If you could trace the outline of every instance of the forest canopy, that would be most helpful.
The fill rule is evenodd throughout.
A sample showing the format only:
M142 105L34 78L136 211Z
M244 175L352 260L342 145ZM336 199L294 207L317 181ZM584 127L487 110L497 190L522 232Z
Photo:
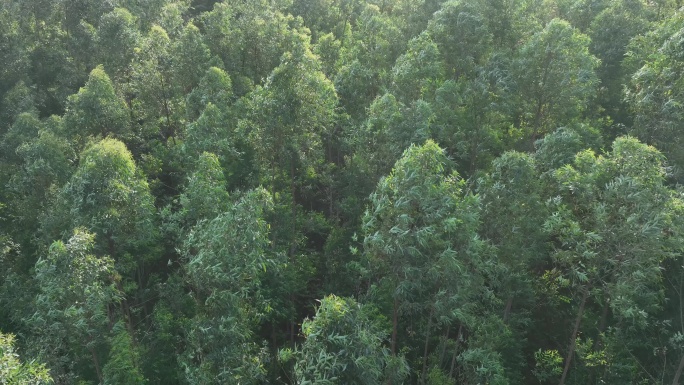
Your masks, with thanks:
M684 8L679 0L0 0L0 385L82 385L307 385L551 385L684 384Z

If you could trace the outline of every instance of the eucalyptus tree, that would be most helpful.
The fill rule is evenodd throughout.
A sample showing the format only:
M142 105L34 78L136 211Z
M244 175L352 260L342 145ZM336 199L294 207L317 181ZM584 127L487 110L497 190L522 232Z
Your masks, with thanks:
M106 351L108 329L115 316L111 311L111 306L120 300L122 295L117 288L116 281L120 279L111 258L93 255L95 235L82 229L76 229L67 243L57 241L52 244L47 255L35 264L35 279L39 291L35 299L35 312L31 318L26 320L35 337L32 344L37 352L44 357L56 380L60 382L78 378L87 379L93 369L97 380L102 380L103 351ZM84 369L75 365L85 359L89 363Z
M164 14L164 10L171 6L178 5L187 9L190 1L184 0L122 0L117 3L122 7L130 11L137 18L137 28L141 31L146 31L153 27L156 24L162 25L160 18L161 19Z
M422 143L431 137L430 126L433 115L431 107L429 103L419 100L407 106L389 92L375 99L368 109L367 118L358 129L350 134L348 139L355 152L353 161L358 169L363 170L371 186L375 184L380 177L389 173L395 163L413 143Z
M684 163L684 154L681 150L682 137L679 132L678 128L684 119L682 104L684 94L679 86L684 78L684 67L682 63L682 49L684 49L684 29L675 29L662 43L657 49L650 49L646 53L644 65L634 73L626 93L626 99L634 114L634 124L632 132L647 143L655 145L665 153L672 164L676 166L676 179L681 179L681 168ZM667 30L667 24L661 28Z
M54 238L61 238L60 233L66 229L84 227L97 235L96 243L97 251L114 258L121 273L131 272L146 260L154 257L148 253L156 237L153 202L147 182L137 169L131 154L123 143L115 139L107 138L93 144L81 153L78 167L66 185L62 188L57 197L54 216L50 215L46 216L45 228L46 234ZM66 217L54 218L62 211L68 213ZM61 226L51 227L52 221L62 222Z
M30 113L21 113L16 118L13 124L8 130L0 139L0 145L3 151L2 158L10 162L15 164L20 162L20 157L16 150L22 145L36 137L41 128L43 128L43 124L37 116Z
M188 175L186 183L178 199L179 207L178 212L171 212L172 207L168 207L164 211L167 221L164 226L176 242L182 242L196 224L203 220L211 220L227 210L231 203L223 170L218 157L214 153L204 152L196 159L192 168L192 172Z
M368 3L362 5L360 13L353 28L346 29L344 36L340 37L342 47L340 51L340 67L333 79L340 99L340 104L355 122L361 121L365 115L365 110L377 96L382 94L383 86L389 83L392 65L405 49L408 39L404 37L395 20L385 10L374 4Z
M507 152L493 162L491 171L479 181L477 191L482 201L483 209L482 234L496 247L500 262L505 265L507 273L502 288L509 295L503 313L504 322L509 320L517 300L524 306L529 306L534 299L531 271L540 265L547 252L547 236L539 224L544 222L549 214L545 205L543 186L533 156L516 152Z
M129 141L133 138L130 121L130 113L124 100L117 94L109 77L102 66L98 66L90 72L89 78L84 87L80 89L78 93L69 97L66 112L64 116L64 125L69 137L76 143L78 150L82 149L89 137L102 138L109 136L125 141Z
M131 336L123 324L119 322L113 326L113 336L111 339L111 346L108 359L102 370L102 383L105 385L116 385L120 384L141 385L148 384L141 371L141 359L139 350L135 345Z
M115 139L107 138L90 146L81 154L78 167L65 186L59 190L50 207L41 218L41 234L44 239L63 239L67 230L82 227L96 235L94 250L98 254L110 256L115 262L116 270L123 278L117 282L119 289L125 296L120 303L123 319L131 336L135 338L133 327L135 313L145 301L144 295L150 294L145 290L150 265L158 256L157 240L158 232L155 222L155 211L148 184L145 178L137 169L131 154L123 143Z
M649 376L631 352L638 335L649 326L662 305L661 289L662 275L661 264L675 253L667 236L670 225L670 193L665 184L664 158L657 150L632 138L618 138L613 144L612 151L604 156L598 156L589 150L578 153L572 165L567 165L554 172L561 196L550 201L553 214L545 223L545 229L552 236L554 247L553 256L561 285L565 285L572 295L576 316L570 330L563 371L559 383L563 384L571 378L591 381L593 367L605 365L607 370L600 375L618 382L633 381ZM579 351L585 370L577 369L571 372L573 358ZM593 317L598 334L590 333L585 327L589 316ZM611 357L615 360L596 365L595 357Z
M228 73L217 67L211 67L205 71L198 84L187 96L186 100L187 116L188 121L194 121L210 103L218 107L220 111L226 111L235 99L233 92L231 79Z
M444 56L444 62L445 72L448 78L458 78L462 76L470 77L476 68L485 64L487 58L493 47L492 41L493 37L480 7L476 4L458 1L450 1L443 3L439 11L434 14L432 19L429 23L427 30Z
M293 50L283 55L281 65L274 69L263 87L258 87L251 95L249 116L253 140L252 144L262 171L262 180L273 195L277 192L287 194L286 202L291 212L292 240L296 233L296 208L298 191L301 187L300 176L304 170L319 174L325 160L324 145L329 136L335 117L335 110L338 100L333 84L320 70L320 63L310 50L307 36L301 35ZM293 250L295 245L291 243Z
M141 40L139 48L135 52L135 56L131 65L131 77L130 92L136 95L132 103L133 116L136 120L141 121L144 138L158 138L165 142L176 137L181 127L184 109L181 84L175 81L173 63L174 63L172 42L167 33L162 27L155 24Z
M479 238L476 232L479 225L479 199L465 192L465 183L457 174L448 172L449 162L444 151L435 143L429 140L422 146L412 145L397 162L389 175L381 179L371 198L371 204L363 218L364 253L371 279L371 297L387 299L392 324L391 351L395 355L401 348L400 343L413 345L423 369L414 368L422 383L426 380L431 343L442 333L447 341L455 336L450 331L452 326L458 329L450 350L453 360L444 362L444 353L435 367L454 377L464 376L470 380L501 383L505 377L495 345L479 340L478 331L482 326L495 327L486 318L488 303L486 277L494 275L495 263L486 243ZM473 334L469 339L469 348L460 350L459 343L464 337L466 330ZM399 329L411 329L407 339L400 340ZM485 367L477 373L470 370L477 366ZM455 368L455 362L460 362L461 368ZM416 342L410 335L420 336Z
M356 0L317 0L313 1L301 0L294 0L288 9L292 14L303 18L305 24L312 32L313 41L318 42L322 36L330 33L332 37L338 39L342 37L349 26L354 24L360 13L363 2Z
M297 43L297 36L304 29L300 19L287 14L285 10L289 2L281 0L273 1L258 0L249 2L235 1L216 3L212 11L204 13L198 20L212 54L220 58L233 79L235 93L241 97L251 90L254 84L258 84L270 74L280 63L281 56L286 52L291 51Z
M508 61L499 55L490 59L487 64L477 67L470 76L447 80L436 89L433 105L435 114L432 132L434 136L447 150L457 163L458 170L465 176L471 176L478 170L487 169L492 160L501 153L507 144L514 141L508 129L512 123L510 118L511 100L510 88L512 81L508 73Z
M601 80L601 86L598 91L598 100L606 110L607 114L615 121L625 124L630 124L629 115L626 104L623 100L623 92L624 84L628 82L632 73L625 73L622 63L625 58L630 40L634 37L641 34L647 30L650 22L649 7L642 1L630 1L612 2L594 18L587 33L591 39L590 51L602 61L596 72Z
M296 351L286 350L281 352L282 359L292 355L296 360L294 368L294 384L349 384L378 385L388 383L400 384L408 373L408 366L402 356L393 356L384 344L387 337L382 317L369 306L360 304L350 298L345 298L329 295L322 299L313 319L306 319L301 327L306 340Z
M195 167L195 171L189 178L187 186L180 198L181 203L183 207L190 215L198 220L203 219L212 219L226 210L226 206L229 202L229 196L224 176L217 157L213 154L205 152L199 158Z
M15 119L22 113L27 113L38 116L38 111L35 104L35 96L30 87L25 84L25 82L20 80L9 90L4 95L0 104L0 135L4 134L7 129L13 124Z
M4 334L0 332L0 380L2 384L11 385L46 385L54 382L50 375L49 371L45 366L34 361L24 362L21 361L15 347L15 337L11 334Z
M443 57L437 45L428 33L424 33L419 36L409 41L407 51L398 58L392 71L392 86L400 100L406 103L420 99L430 99L439 85L444 80L445 76Z
M195 87L199 84L201 78L209 68L209 62L211 58L211 54L200 31L194 24L190 22L186 25L177 39L172 46L170 53L173 60L173 72L174 80L181 89L182 94L188 94Z
M6 190L11 198L11 208L10 215L13 221L12 232L17 240L22 246L26 260L31 267L35 262L35 254L41 245L37 237L40 226L40 217L49 207L49 203L57 190L67 183L73 172L76 159L75 153L68 140L60 136L49 122L43 125L35 137L20 145L14 150L20 160L19 166L12 175Z
M589 51L590 39L566 22L555 18L549 22L542 31L536 33L528 39L520 49L513 65L513 74L516 81L519 98L517 102L519 124L524 138L530 142L528 148L532 148L535 141L556 128L566 125L581 118L588 107L598 85L598 79L595 71L600 62Z
M26 70L29 64L28 47L25 42L26 37L22 32L20 28L19 21L14 15L12 11L4 8L0 13L0 56L1 60L0 71L0 96L4 97L5 93L9 90L20 80L26 80L27 76Z
M182 254L186 261L184 269L187 282L190 287L197 306L196 314L188 322L185 338L185 351L178 357L188 382L194 384L258 384L265 372L260 357L262 353L253 334L255 327L268 309L268 304L260 294L260 284L267 270L280 268L276 256L270 251L269 227L264 217L273 204L269 194L263 188L247 192L216 218L198 223L189 234L182 246Z
M98 60L117 82L126 82L130 74L130 64L135 56L135 47L137 47L140 39L140 32L137 27L136 22L136 18L126 8L116 8L111 11L102 15L99 21L95 37L96 56Z
M237 157L237 151L234 146L237 141L235 133L235 122L231 122L227 113L227 108L222 108L209 102L201 113L197 120L187 126L185 133L185 140L182 145L182 149L184 153L192 157L196 157L204 152L210 152L216 154L226 165L230 158Z
M575 155L580 152L589 149L597 151L603 147L604 140L599 130L589 125L583 124L578 124L566 127L561 127L541 139L535 144L537 148L534 155L536 164L540 172L546 176L551 176L555 170L574 162ZM552 190L552 186L545 186Z

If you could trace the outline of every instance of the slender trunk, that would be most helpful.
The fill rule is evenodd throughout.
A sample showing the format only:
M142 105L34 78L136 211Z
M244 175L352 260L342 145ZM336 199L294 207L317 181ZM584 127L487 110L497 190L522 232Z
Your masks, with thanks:
M677 371L673 380L672 385L676 385L680 384L679 380L684 369L684 355L683 355L680 361Z
M294 153L291 158L290 173L290 179L291 201L290 206L291 212L291 234L290 255L293 256L296 250L296 236L297 238L296 230L296 205L295 196L296 192L295 179L295 167L294 162L295 160Z
M123 319L127 329L130 335L133 345L137 347L137 343L134 332L132 322L130 307L126 298L123 290L123 286L120 280L117 283L117 288L120 292L124 298L120 302L120 307L122 314Z
M432 324L432 320L434 312L434 308L432 308L429 315L426 331L425 341L424 345L423 362L422 368L421 383L425 385L425 378L427 369L428 353L430 334Z
M101 384L103 381L103 377L98 357L94 348L89 348L93 361L98 379Z
M469 175L473 175L476 170L476 165L478 157L478 152L477 148L479 144L480 139L481 121L479 114L476 113L473 119L476 128L474 132L474 136L470 144L470 150L469 171Z
M120 306L124 322L128 330L134 345L137 345L133 329L129 304L128 304L121 280L119 278L116 282L117 289L123 298L120 302ZM108 238L108 250L111 257L114 257L116 254L116 245L111 235Z
M606 294L603 305L601 317L598 329L599 334L594 345L594 350L599 350L602 345L602 341L601 334L605 331L607 324L607 320L609 312L609 298Z
M539 126L541 123L541 117L543 105L543 98L539 97L536 111L533 128L533 131L531 137L531 151L534 151L534 145L538 135L539 130Z
M391 347L391 351L392 355L396 355L397 336L398 326L398 309L399 303L397 299L396 298L394 299L393 310L392 322L393 326L392 330Z
M162 94L162 103L166 120L166 132L162 134L162 139L163 137L165 144L169 136L173 136L170 133L173 131L170 119L170 108L168 102L167 94L165 86L164 76L159 72L159 77ZM174 139L175 141L175 135L173 135Z
M537 100L537 104L534 121L533 131L531 139L531 151L534 151L534 144L536 140L539 133L541 124L543 107L545 102L545 93L544 88L546 85L549 73L549 68L550 64L553 59L553 53L549 51L545 59L544 66L544 70L541 83L539 87L540 94Z
M294 346L295 340L295 321L296 315L295 317L296 312L296 308L294 305L295 301L294 300L294 295L290 293L290 301L293 305L294 310L293 313L292 318L290 322L290 332L289 330L291 346Z
M453 375L455 367L456 359L458 355L458 350L462 336L462 327L463 329L462 323L459 327L459 328L457 336L456 343L452 357L449 374L449 378L453 378Z
M450 325L448 325L445 335L443 336L442 347L439 358L439 364L440 368L443 362L446 351L446 342L448 341L450 330Z
M513 305L514 297L511 295L508 299L504 310L503 319L504 324L507 324L510 317L511 310Z
M593 351L599 351L602 347L603 343L602 339L603 337L602 335L606 328L607 324L607 320L609 312L609 298L606 292L603 305L601 317L598 328L598 334L596 339L593 345ZM589 378L591 383L595 383L596 371L591 371Z
M678 294L679 296L679 302L680 308L679 306L680 323L681 331L684 335L684 279L684 269L682 269L680 275L680 286Z
M560 380L559 385L564 385L572 360L576 346L576 340L580 327L584 309L588 296L589 290L585 289L583 293L582 299L578 311L574 327L569 346L568 353L565 364L561 379Z
M110 331L112 330L115 323L115 320L111 304L107 304L108 325L108 330Z

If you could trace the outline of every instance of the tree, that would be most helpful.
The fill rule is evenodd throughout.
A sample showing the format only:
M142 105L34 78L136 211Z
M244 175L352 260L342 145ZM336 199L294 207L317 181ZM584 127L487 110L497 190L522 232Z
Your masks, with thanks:
M186 260L185 269L187 282L191 287L197 306L197 314L190 320L186 332L186 348L180 359L187 381L193 384L257 384L265 372L259 357L259 349L253 337L253 330L260 317L268 308L259 294L260 281L267 269L278 269L278 264L269 251L269 227L264 218L272 203L271 197L264 189L248 191L227 210L212 220L200 222L191 232L183 244L182 255Z
M106 138L90 146L81 154L78 168L69 181L61 190L57 199L55 216L61 211L67 213L66 217L46 216L45 234L57 239L65 229L83 227L97 235L96 251L114 258L121 273L131 272L136 268L141 268L145 261L153 258L150 248L154 243L157 231L154 227L154 208L147 181L137 170L131 154L123 143L115 139ZM52 219L58 222L51 223Z
M174 77L174 81L178 83L184 94L188 93L199 84L201 78L206 72L209 67L209 62L211 58L209 48L205 45L202 35L197 27L193 23L188 23L185 27L178 39L173 45L171 49L171 56L174 61L173 67Z
M0 105L0 134L13 124L15 119L22 113L27 113L38 116L38 111L35 105L35 98L32 91L23 81L19 81L16 85L5 94Z
M182 214L187 225L191 227L201 220L211 220L228 209L230 203L225 178L217 156L211 153L204 152L200 156L196 163L194 172L189 176L186 187L180 197L180 202L183 210Z
M142 40L132 63L131 90L137 96L132 102L135 119L141 121L143 133L147 136L154 138L156 136L164 142L171 138L175 138L180 128L184 111L181 84L175 81L173 69L174 59L172 53L172 43L167 33L162 27L155 25Z
M43 364L39 364L33 361L25 363L20 361L18 355L15 351L13 335L0 333L0 384L5 385L40 385L53 383L48 370Z
M19 23L17 18L13 17L13 13L8 10L3 8L0 12L0 50L0 61L0 95L4 98L5 93L13 87L16 83L27 75L26 71L28 70L29 62L27 45L19 27Z
M187 126L183 147L184 153L190 156L195 157L200 155L204 152L210 152L216 154L225 165L229 165L229 160L236 158L239 156L235 147L236 141L234 130L234 122L230 121L226 112L216 105L209 102L197 120Z
M345 28L344 35L340 37L342 44L340 55L341 66L334 78L335 88L339 96L340 104L355 122L361 121L365 115L365 110L377 97L383 93L383 87L390 79L392 66L405 49L408 38L403 37L398 25L398 21L393 19L384 9L375 4L368 3L361 6L361 11L356 20L354 28Z
M135 385L143 385L147 383L140 370L140 355L124 325L119 322L114 327L114 337L112 338L109 358L103 369L103 384L108 385L128 384Z
M645 142L656 146L662 150L676 167L675 175L677 179L681 179L684 156L680 149L683 138L679 133L678 127L684 119L684 111L682 102L684 95L679 86L684 78L684 67L681 62L684 43L684 29L680 29L668 37L657 51L652 53L649 58L639 70L633 75L626 93L626 99L634 114L634 124L632 132Z
M92 254L96 237L82 229L76 229L67 244L57 241L52 244L46 257L39 260L35 267L35 278L39 291L35 299L35 314L27 321L37 338L34 342L35 349L49 360L48 364L59 381L65 376L73 375L87 377L88 371L77 367L74 373L71 368L80 360L85 358L90 361L90 370L95 370L98 379L102 381L101 360L102 350L106 345L106 336L112 315L110 306L120 300L121 295L116 286L118 275L114 267L114 261L108 257L98 257Z
M281 63L280 59L285 52L292 51L298 43L298 35L305 30L301 20L285 13L287 1L280 0L272 1L259 0L248 2L235 1L230 3L220 2L214 5L213 10L204 14L200 19L205 33L207 43L212 53L220 58L233 78L235 94L240 97L252 90L254 84L259 84Z
M384 345L387 334L383 329L383 323L369 306L360 304L350 298L341 298L334 295L330 295L322 299L313 319L306 319L301 327L306 340L294 353L296 360L294 371L296 384L350 384L379 385L387 382L400 383L407 374L408 367L402 356L393 357ZM293 352L286 350L280 353L287 358Z
M591 23L591 27L588 33L591 39L590 51L602 61L596 72L601 80L601 86L598 91L598 99L613 120L629 125L629 115L626 105L623 100L623 87L631 73L625 73L622 64L631 39L647 30L649 20L647 6L640 1L631 0L622 2L614 2L598 14Z
M15 149L16 154L20 160L18 169L12 175L6 190L11 198L11 209L8 214L13 220L12 233L15 238L22 246L27 263L21 268L26 271L35 264L36 251L43 246L38 240L38 235L40 227L40 217L49 207L49 203L54 197L55 192L67 182L73 172L73 166L76 162L76 155L68 141L56 133L57 129L52 126L51 122L45 122L35 136Z
M251 144L255 151L262 173L262 183L268 187L272 195L281 192L286 194L284 202L289 210L289 224L279 223L277 231L285 230L289 235L290 255L296 250L297 227L297 196L301 188L300 175L307 173L319 174L325 161L323 144L330 136L330 131L336 115L335 110L338 100L333 84L320 70L320 63L309 49L308 36L298 36L299 41L292 51L283 55L281 65L276 68L267 80L265 85L256 89L252 94L249 114L251 129Z
M435 100L433 104L435 112L433 134L448 150L450 155L456 160L458 169L465 176L471 176L479 169L486 169L491 162L503 149L508 135L507 130L510 125L510 87L512 82L509 75L506 61L492 58L487 64L474 70L470 77L462 77L456 80L450 79L441 84L436 91Z
M559 384L564 384L571 374L570 370L572 361L583 340L579 336L587 312L591 311L592 300L599 305L598 333L595 337L598 342L588 353L602 354L600 347L629 351L631 343L609 347L610 339L606 337L614 333L623 336L618 339L625 342L626 332L637 333L646 328L662 301L658 293L662 278L661 263L670 256L671 250L666 236L668 225L668 211L670 195L664 183L665 173L662 155L655 149L640 143L635 138L618 138L613 144L612 151L604 156L597 156L589 150L578 153L572 165L568 165L554 172L561 196L552 201L553 215L545 222L545 228L553 238L555 247L553 257L577 303L576 315L569 341L563 372ZM611 374L622 381L631 381L645 375L630 356L624 371ZM618 321L608 331L606 322L611 314ZM576 375L590 382L581 372Z
M509 320L516 296L527 295L532 291L529 285L530 271L541 262L541 258L546 255L546 235L538 224L544 222L548 215L544 202L543 188L534 159L531 155L515 152L507 152L493 162L491 171L479 183L477 191L482 201L483 209L483 228L481 233L496 246L500 262L506 265L507 271L502 288L508 295L506 306L503 312L504 321Z
M540 139L536 144L535 161L539 171L547 175L551 174L557 169L574 162L575 156L578 153L588 149L598 150L602 147L603 139L600 132L593 127L583 124L566 127L562 127Z
M64 125L69 135L78 144L78 148L84 146L86 139L91 136L103 138L110 136L126 141L130 141L132 133L130 127L130 113L124 100L117 94L109 77L101 65L90 72L88 81L78 93L69 97L67 108L64 118Z
M18 163L20 160L19 155L15 152L19 147L32 139L36 137L43 125L36 115L28 113L22 113L17 116L15 121L2 138L1 144L3 151L3 158L14 163Z
M444 3L439 11L434 14L427 29L444 57L445 72L448 77L456 79L462 76L470 77L476 68L484 64L487 57L492 48L492 35L482 14L477 6L466 2L454 1L449 1Z
M115 8L115 9L101 16L98 27L95 39L95 44L99 61L104 67L116 80L121 81L127 79L130 74L130 69L129 65L135 56L134 49L137 45L141 35L136 27L136 19L126 8Z
M210 103L218 107L219 111L225 111L232 103L234 99L231 77L223 70L216 67L210 67L205 73L199 82L199 85L192 90L188 95L186 100L187 114L187 120L192 121L196 120L202 112Z
M440 333L435 328L458 324L457 342L463 338L463 330L470 330L477 336L477 329L486 324L482 315L476 315L482 302L481 293L488 290L484 285L487 266L491 264L484 244L478 237L476 231L479 224L479 203L476 197L464 192L465 182L454 172L448 173L448 160L443 150L429 139L423 146L412 145L397 162L389 175L381 179L371 198L371 205L363 218L364 254L373 277L373 287L379 297L389 299L392 324L391 351L395 355L399 350L399 325L420 319L418 334L422 339L415 346L423 368L418 372L422 382L426 381L430 343ZM456 341L449 375L454 376L454 363L458 357L473 380L500 383L503 379L497 353L491 351L492 344L485 348L473 336L471 348L460 351ZM468 365L485 366L478 374L467 369ZM444 364L440 359L438 370ZM446 339L451 336L447 328Z
M438 85L444 78L444 71L442 61L442 56L437 46L432 40L428 34L424 33L409 42L407 52L398 58L393 70L393 87L402 101L406 103L422 98L426 99L433 95Z
M589 39L566 22L555 18L548 23L543 30L535 34L521 47L514 65L513 71L517 84L517 90L520 97L518 102L520 127L524 130L524 137L531 142L529 148L533 148L535 141L556 128L566 125L580 118L588 105L590 98L594 95L598 82L595 70L600 62L589 51Z

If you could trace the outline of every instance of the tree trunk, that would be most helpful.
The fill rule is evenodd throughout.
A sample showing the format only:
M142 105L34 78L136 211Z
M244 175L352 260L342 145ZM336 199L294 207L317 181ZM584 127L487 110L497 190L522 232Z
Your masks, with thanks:
M450 332L450 326L452 325L448 325L447 328L445 335L443 336L442 347L439 358L439 364L440 368L443 362L446 351L446 343L448 340Z
M90 348L87 350L90 350L93 361L98 379L101 384L103 381L103 377L102 372L100 366L99 360L96 353L94 348Z
M508 299L504 310L503 319L504 324L507 324L510 316L514 299L511 295Z
M422 368L421 383L425 385L425 378L427 369L428 353L430 333L431 328L432 324L432 320L434 312L434 308L432 308L429 315L426 331L425 341L424 345L423 362Z
M391 351L392 355L396 355L397 334L398 328L398 309L399 303L397 299L395 297L393 308L393 315L392 322L393 326L392 330L391 347Z
M602 346L602 339L601 334L605 331L607 324L607 320L609 312L609 298L606 294L603 305L601 317L598 330L599 334L594 345L593 350L599 350Z
M137 346L137 340L136 340L132 323L132 319L129 305L124 293L122 284L120 280L117 283L117 288L121 293L123 298L120 302L120 306L124 322L129 333L134 346Z
M290 256L293 256L296 251L296 240L297 236L296 219L296 202L295 197L296 193L295 176L295 163L294 165L295 157L293 153L292 155L290 165L290 180L291 200L290 204L291 214L292 217L290 225L292 231L290 249Z
M684 369L684 354L681 359L676 373L674 379L672 383L672 385L676 385L680 384L679 380Z
M565 364L561 379L560 380L559 385L564 385L572 360L576 346L576 340L579 330L583 313L588 296L589 291L585 288L578 312L575 323L569 346L568 353Z
M453 374L455 366L456 359L458 355L458 349L460 344L460 340L462 336L462 328L463 328L462 324L461 324L458 331L456 343L452 357L449 375L449 377L453 378Z

